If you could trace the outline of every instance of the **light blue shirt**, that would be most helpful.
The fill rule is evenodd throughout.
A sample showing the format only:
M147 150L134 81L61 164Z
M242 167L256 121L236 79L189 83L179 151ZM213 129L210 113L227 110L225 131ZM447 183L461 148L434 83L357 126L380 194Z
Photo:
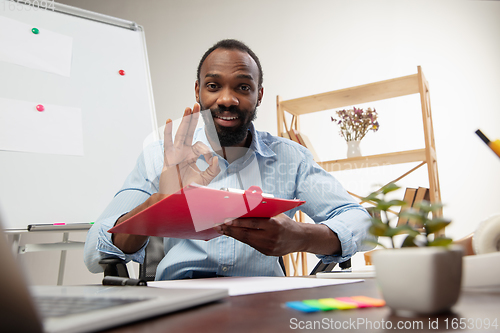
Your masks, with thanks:
M336 255L316 255L325 263L342 262L348 259L358 251L365 251L371 248L363 243L370 223L368 214L364 208L355 202L335 178L320 167L306 148L290 140L273 136L266 132L256 131L251 125L252 141L244 156L230 164L219 155L220 174L207 186L218 189L223 187L245 189L253 185L261 187L264 193L272 194L277 198L306 200L305 204L299 208L315 222L327 225L338 237L341 243L342 254ZM177 279L193 277L194 272L230 276L283 276L283 272L278 262L278 258L264 255L246 244L227 236L221 236L208 241L168 238L164 239L165 256L158 266L155 280ZM111 243L111 234L107 232L115 223L118 218L142 203L152 194L158 192L160 176L163 164L163 142L159 141L147 146L138 159L135 167L109 205L89 231L85 246L84 260L89 270L94 273L103 272L98 263L101 258L117 257L142 263L144 259L144 247L134 254L125 254ZM203 127L195 131L193 142L200 141L210 147ZM201 156L196 163L203 171L208 165ZM292 218L298 208L284 213Z

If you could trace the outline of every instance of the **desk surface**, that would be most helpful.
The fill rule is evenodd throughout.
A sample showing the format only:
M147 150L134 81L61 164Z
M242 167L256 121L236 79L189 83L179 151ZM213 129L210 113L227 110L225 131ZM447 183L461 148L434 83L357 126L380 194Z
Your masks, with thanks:
M362 295L381 298L374 279L366 279L365 282L331 286L229 297L221 301L191 309L112 329L107 333L142 332L198 332L202 333L215 332L279 332L309 330L316 321L316 331L342 331L350 330L360 332L368 332L397 331L397 325L407 325L405 331L431 332L454 331L500 332L500 292L463 292L452 313L431 317L406 318L393 315L388 307L378 308L322 312L306 314L285 307L284 302L320 298ZM497 319L498 328L484 329L486 318L491 322ZM466 328L460 331L460 319ZM372 323L372 330L370 327L368 322ZM338 326L344 324L344 329Z

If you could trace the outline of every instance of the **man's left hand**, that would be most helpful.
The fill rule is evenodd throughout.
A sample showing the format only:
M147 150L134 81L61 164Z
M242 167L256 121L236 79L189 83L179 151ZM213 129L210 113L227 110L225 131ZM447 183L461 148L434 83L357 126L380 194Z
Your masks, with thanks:
M283 213L271 218L246 218L234 219L213 228L221 234L232 237L251 246L263 254L271 256L282 256L294 252L310 252L318 254L333 254L340 249L340 243L336 235L325 225L304 223L296 222Z

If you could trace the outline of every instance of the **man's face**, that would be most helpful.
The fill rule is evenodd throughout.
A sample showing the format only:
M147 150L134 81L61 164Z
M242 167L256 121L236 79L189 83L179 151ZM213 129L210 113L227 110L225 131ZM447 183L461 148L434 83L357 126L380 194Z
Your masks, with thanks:
M244 146L249 128L256 115L256 109L260 104L264 89L258 87L259 71L255 61L247 53L237 50L215 49L206 59L203 63L200 72L200 81L195 84L196 99L202 110L210 109L218 137L214 138L215 134L208 131L209 139L220 141L221 146Z

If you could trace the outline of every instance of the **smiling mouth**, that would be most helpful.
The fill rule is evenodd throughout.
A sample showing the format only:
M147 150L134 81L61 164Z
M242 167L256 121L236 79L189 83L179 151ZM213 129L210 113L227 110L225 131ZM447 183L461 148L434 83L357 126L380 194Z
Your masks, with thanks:
M215 115L214 116L214 117L220 119L228 121L235 120L239 118L238 116L230 117L226 117Z

